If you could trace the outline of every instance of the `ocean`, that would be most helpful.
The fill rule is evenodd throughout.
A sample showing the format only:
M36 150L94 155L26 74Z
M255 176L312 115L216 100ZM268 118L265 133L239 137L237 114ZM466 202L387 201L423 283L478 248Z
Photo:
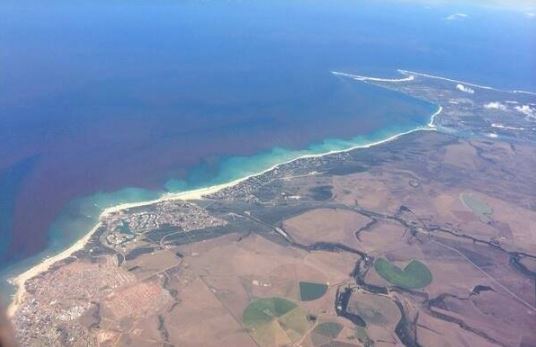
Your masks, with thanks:
M373 142L426 125L438 106L380 88L332 75L332 70L384 77L396 77L398 68L445 76L503 88L536 90L536 19L521 11L465 6L382 1L163 1L53 1L47 2L5 0L0 5L0 177L0 270L12 273L70 245L93 227L102 209L120 203L153 199L167 192L178 192L234 180L304 154L321 153Z

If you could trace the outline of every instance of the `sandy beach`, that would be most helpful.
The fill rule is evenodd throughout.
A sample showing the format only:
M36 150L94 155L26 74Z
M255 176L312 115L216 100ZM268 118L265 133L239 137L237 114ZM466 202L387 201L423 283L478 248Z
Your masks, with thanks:
M418 131L425 131L436 130L434 123L436 116L443 111L440 105L437 111L430 116L430 120L427 126L413 129L409 131L399 133L382 140L362 145L358 145L342 150L335 150L323 153L303 155L284 162L279 163L259 172L225 183L198 189L177 193L171 193L165 194L157 199L132 203L119 204L105 209L99 216L99 221L87 234L65 250L53 256L45 258L43 261L27 270L10 279L9 282L17 288L6 313L11 317L15 314L19 305L23 302L25 295L25 283L30 279L48 270L55 263L69 257L75 252L84 248L92 236L100 226L104 217L108 214L135 207L145 206L160 202L178 200L192 200L201 199L203 196L215 193L223 189L234 186L252 177L258 176L270 171L278 167L301 159L316 158L332 154L348 152L357 149L363 149L389 142L394 140L402 136Z
M393 82L391 83L408 82L412 81L416 78L412 75L408 75L408 77L397 79L379 78L360 75L346 73L334 71L331 71L333 75L351 78L355 80L362 81L367 82L365 81L382 82ZM403 69L398 71L402 73Z

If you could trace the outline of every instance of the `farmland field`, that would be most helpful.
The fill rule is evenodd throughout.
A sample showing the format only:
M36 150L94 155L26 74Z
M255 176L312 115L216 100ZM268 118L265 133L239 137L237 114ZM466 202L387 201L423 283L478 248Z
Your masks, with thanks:
M409 289L416 289L423 288L432 282L432 274L425 264L417 260L413 260L403 269L401 269L384 258L380 258L375 261L374 266L377 273L386 280L394 285Z
M323 296L326 292L328 288L327 284L322 283L308 282L299 282L300 292L300 297L302 301L310 301L315 300Z

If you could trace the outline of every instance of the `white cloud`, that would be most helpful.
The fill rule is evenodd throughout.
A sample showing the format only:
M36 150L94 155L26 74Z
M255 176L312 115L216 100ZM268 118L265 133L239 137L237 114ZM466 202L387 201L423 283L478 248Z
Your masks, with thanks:
M464 84L457 84L456 87L456 89L465 93L472 94L476 93L475 92L474 89L468 87L463 85Z
M532 18L536 17L536 13L532 12L528 12L526 13L525 13L527 17Z
M448 21L452 21L464 19L468 17L468 15L464 13L455 13L443 18Z
M519 112L523 114L528 118L526 119L536 119L536 109L528 105L524 105L520 106L516 106L515 109Z
M505 125L498 123L493 123L492 122L491 127L496 128L512 130L525 130L525 128L521 127L514 127Z
M499 102L491 102L489 103L484 105L484 108L489 109L491 109L505 111L507 110L507 106Z

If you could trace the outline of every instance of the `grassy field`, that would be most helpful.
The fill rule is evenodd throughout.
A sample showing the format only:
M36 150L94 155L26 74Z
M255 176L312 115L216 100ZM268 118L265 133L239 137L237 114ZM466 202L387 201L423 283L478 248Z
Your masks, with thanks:
M374 346L374 341L371 340L368 335L366 328L362 327L357 327L356 330L356 336L358 340L362 343L364 347L370 347Z
M315 346L332 346L332 340L336 338L339 335L343 328L339 323L333 322L325 322L317 325L313 330L311 334L311 340Z
M342 329L342 327L339 323L333 322L326 322L321 324L317 325L313 331L313 332L319 334L333 338L336 338Z
M280 317L297 307L297 305L286 299L274 297L275 298L263 298L253 301L246 309L243 315L243 321L246 326L254 326L259 324L271 322L275 318Z
M432 274L425 264L417 260L412 260L403 270L383 258L380 258L375 261L374 266L377 273L386 280L394 285L409 289L416 289L423 288L432 282Z
M310 301L315 300L323 296L326 292L328 288L327 284L322 283L306 282L299 282L300 293L300 297L302 301Z
M493 211L491 207L476 197L470 194L463 193L459 196L464 205L468 208L477 216L482 220L480 221L486 222L490 221L493 213Z
M257 299L251 302L243 313L243 320L244 324L248 329L250 334L260 346L266 346L285 345L290 344L300 339L308 330L311 324L307 319L307 313L300 307L287 299L276 297L264 298Z
M397 324L400 318L400 312L397 306L390 298L366 293L357 293L352 295L348 306L348 311L359 316L368 324L386 327L390 326L393 327Z

